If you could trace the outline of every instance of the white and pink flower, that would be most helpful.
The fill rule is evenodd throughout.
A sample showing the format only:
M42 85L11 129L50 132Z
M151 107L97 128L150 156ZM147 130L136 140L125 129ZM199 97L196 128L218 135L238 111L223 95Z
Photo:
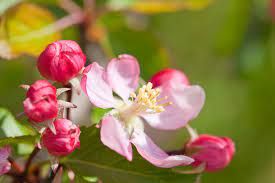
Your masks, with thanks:
M200 111L204 103L205 95L203 89L198 86L179 85L174 82L168 82L158 88L152 88L152 83L148 83L137 90L139 81L140 70L138 62L133 56L127 55L120 55L119 57L111 60L107 66L106 70L95 62L87 67L83 73L83 77L81 81L81 87L95 106L102 108L112 108L112 110L104 116L101 122L101 141L107 146L125 157L130 161L132 160L132 144L134 145L141 156L154 165L163 168L168 168L180 165L190 165L194 160L188 156L180 155L169 155L158 147L144 131L143 119L150 125L155 128L167 130L172 130L183 127L192 119L196 117ZM114 96L113 92L117 94L118 97Z

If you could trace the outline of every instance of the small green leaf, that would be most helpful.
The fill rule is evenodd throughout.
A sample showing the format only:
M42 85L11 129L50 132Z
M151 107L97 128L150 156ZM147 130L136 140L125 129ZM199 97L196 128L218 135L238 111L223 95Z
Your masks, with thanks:
M20 145L18 147L22 146L22 144L32 144L35 142L36 136L31 136L36 134L35 133L35 132L26 126L16 121L12 114L7 110L3 108L0 108L0 146L6 145L9 144L16 144Z
M98 180L98 178L96 177L92 177L84 176L83 179L88 182L97 182Z
M88 176L84 177L80 176L81 175L76 175L75 179L75 183L94 183L98 182L98 178L96 177L86 177Z
M14 137L0 138L0 147L4 146L5 145L14 144L25 143L23 144L27 143L32 144L36 141L36 136L27 135L25 136Z
M34 147L34 141L31 141L28 143L25 142L18 144L17 149L18 154L22 155L26 155L31 153L33 151Z
M11 113L7 110L3 108L0 108L0 138L10 137L14 137L26 135L34 135L35 133L35 132L23 125L17 121L15 119Z
M93 124L98 124L103 117L105 113L106 114L110 109L94 108L93 107L91 114L91 119Z
M194 175L185 175L177 173L169 169L158 168L152 165L143 159L140 155L135 152L133 161L131 162L128 161L123 157L114 152L114 151L103 145L99 138L99 130L93 126L88 128L82 128L81 139L81 148L68 157L62 160L63 164L64 163L75 171L77 175L86 176L97 176L102 182L113 183L115 182L120 183L129 183L127 182L136 183L194 183L196 176Z

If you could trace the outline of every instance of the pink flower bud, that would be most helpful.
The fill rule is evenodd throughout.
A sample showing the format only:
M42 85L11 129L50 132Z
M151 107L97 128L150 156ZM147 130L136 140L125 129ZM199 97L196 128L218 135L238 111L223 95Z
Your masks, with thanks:
M9 161L8 162L8 157L9 157L11 152L11 148L9 146L5 146L5 147L0 148L0 175L2 175L6 173L11 169L11 165Z
M195 161L192 165L196 167L197 166L202 165L200 164L205 163L205 170L209 172L220 170L224 168L230 163L235 152L235 147L233 142L230 138L224 137L220 137L208 135L200 135L200 136L190 142L186 145L186 153L192 157Z
M56 88L47 81L45 80L39 80L32 84L26 94L27 98L25 99L23 103L24 107L24 111L31 121L38 122L42 122L56 117L58 113L58 105L56 95Z
M53 43L47 46L47 47L41 54L38 59L37 66L41 75L48 79L66 84L79 73L84 66L86 61L86 57L83 53L80 47L76 42L69 40L62 40Z
M189 85L189 81L186 75L182 72L178 70L174 69L167 68L160 71L154 75L152 77L150 80L154 87L157 87L164 84L165 82L169 81L173 81L181 83L185 85Z
M74 151L75 148L79 148L80 146L79 135L80 137L80 131L79 127L78 127L69 120L65 119L58 119L53 122L56 130L56 135L48 128L43 132L42 137L42 144L48 151L51 155L56 156L65 156L69 154Z

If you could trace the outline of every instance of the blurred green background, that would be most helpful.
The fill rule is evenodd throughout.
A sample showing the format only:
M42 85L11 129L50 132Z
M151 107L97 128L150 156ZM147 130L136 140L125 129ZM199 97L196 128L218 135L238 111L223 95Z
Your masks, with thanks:
M183 70L193 84L199 84L206 90L206 103L199 117L190 123L200 132L232 137L236 144L236 154L230 166L218 173L204 174L202 178L202 183L264 183L271 182L274 151L275 95L275 47L273 43L275 39L275 32L270 15L270 2L266 0L214 0L205 8L198 10L187 10L147 15L129 12L115 12L107 14L98 21L107 31L101 44L106 52L109 59L112 54L130 53L134 55L139 59L143 78L147 79L158 70L167 67L173 67ZM23 83L30 83L40 77L36 69L35 58L28 56L23 56L10 60L0 60L0 106L7 108L15 114L22 111L22 101L24 97L24 92L18 86ZM62 34L62 39L72 39L78 41L89 56L93 57L93 47L89 50L89 41L84 47L77 25L65 30ZM35 1L49 10L57 17L64 17L64 11L57 7L54 1L45 2L41 1ZM178 140L174 145L181 145L182 141ZM181 139L181 132L177 132L176 136Z

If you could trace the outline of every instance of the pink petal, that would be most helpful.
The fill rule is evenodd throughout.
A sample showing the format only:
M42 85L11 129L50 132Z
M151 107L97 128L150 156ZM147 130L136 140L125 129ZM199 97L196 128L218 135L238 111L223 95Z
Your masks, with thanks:
M0 175L7 173L11 168L11 165L9 161L7 160L11 152L11 150L10 146L5 146L1 148L0 149Z
M0 149L0 161L4 161L7 160L7 159L9 156L11 152L11 147L9 146L5 146L1 148Z
M137 150L142 157L154 165L158 167L165 168L169 168L181 165L187 165L191 164L194 160L192 158L182 155L172 155L170 156L158 147L145 133L141 132L137 132L135 131L133 135L133 139L131 139L131 142L136 146Z
M102 67L95 62L94 63L90 65L85 69L84 74L84 75L81 82L81 86L83 90L88 96L91 102L98 107L103 108L110 108L114 106L114 100L111 87L108 83L106 76L106 73L103 67Z
M169 98L166 100L173 103L170 105L165 107L165 111L157 114L142 114L142 116L151 126L156 128L161 129L171 130L183 127L192 119L196 117L199 113L203 106L205 98L205 94L203 89L199 86L176 85L176 83L169 83L161 87L161 94L160 98L166 96Z
M132 161L132 147L130 143L129 137L128 135L121 124L118 120L111 116L106 116L108 117L103 118L101 125L101 139L102 143L118 153L125 157L130 161Z
M132 56L124 54L125 55L119 55L118 59L112 59L109 63L107 67L108 80L113 89L123 100L127 100L129 97L130 93L135 91L138 86L139 76L140 72L139 65L136 59Z
M2 175L6 173L11 169L11 165L10 162L6 161L4 162L0 162L0 175Z

